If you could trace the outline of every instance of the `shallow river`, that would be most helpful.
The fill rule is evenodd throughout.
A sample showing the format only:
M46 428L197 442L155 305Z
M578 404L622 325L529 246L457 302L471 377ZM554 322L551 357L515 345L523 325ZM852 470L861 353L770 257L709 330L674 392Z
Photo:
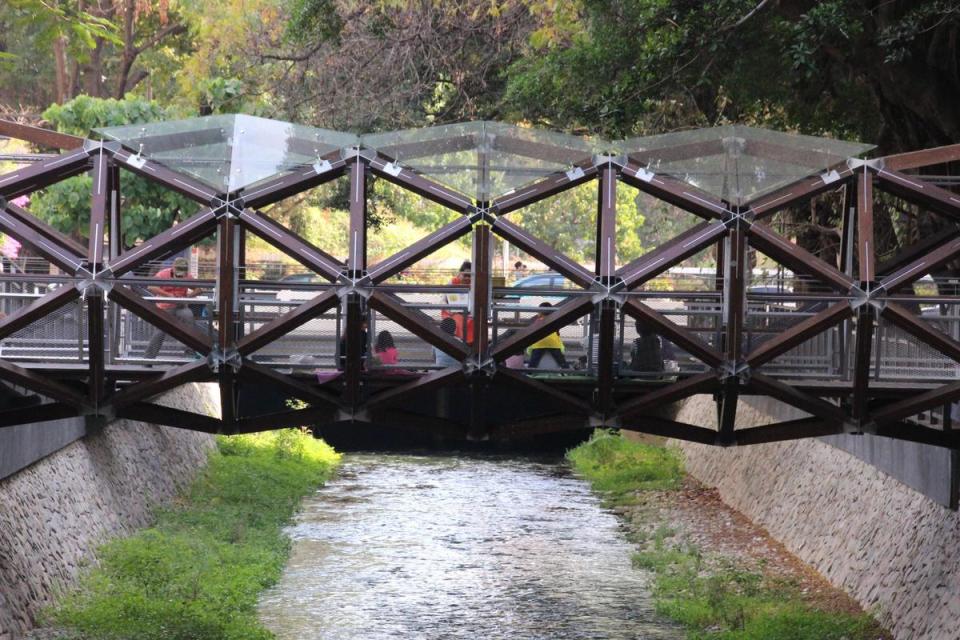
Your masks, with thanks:
M645 574L630 567L631 546L624 540L616 517L603 510L584 482L574 479L562 465L514 458L472 458L448 456L346 455L338 477L305 502L302 511L288 531L294 541L292 556L279 584L264 595L260 607L262 621L282 639L476 638L481 639L681 638L681 634L654 615Z

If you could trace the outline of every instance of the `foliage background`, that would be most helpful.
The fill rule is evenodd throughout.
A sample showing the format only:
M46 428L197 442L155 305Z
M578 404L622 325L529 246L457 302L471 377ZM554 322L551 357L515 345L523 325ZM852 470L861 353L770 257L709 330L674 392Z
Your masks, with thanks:
M576 133L618 137L737 122L790 131L874 142L882 154L960 142L960 4L952 0L435 0L9 0L0 6L0 113L30 121L46 120L62 130L83 133L90 125L145 121L164 117L240 111L337 129L365 132L477 119L494 119ZM620 205L622 258L633 257L686 224L681 217L627 192ZM593 211L583 200L546 203L523 219L571 255L588 262L590 250L579 244ZM376 187L375 228L403 223L387 235L398 239L432 231L444 217L423 201ZM186 203L137 188L126 210L135 218L125 236L130 244L190 212ZM891 202L879 207L878 233L887 252L943 225L923 212ZM333 236L343 224L336 196L313 194L273 212L317 237L332 235L318 220L333 222ZM35 205L39 213L70 233L82 234L81 179L44 194ZM836 242L830 212L792 211L782 221L810 248L827 256Z

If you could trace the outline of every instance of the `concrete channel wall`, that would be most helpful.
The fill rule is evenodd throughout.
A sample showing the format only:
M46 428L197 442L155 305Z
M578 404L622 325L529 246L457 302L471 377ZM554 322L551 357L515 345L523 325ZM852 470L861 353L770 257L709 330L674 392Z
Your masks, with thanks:
M678 442L685 456L687 471L706 484L717 488L723 500L763 527L802 560L811 565L836 586L848 592L887 626L898 640L956 640L960 634L960 514L849 453L822 440L805 440L732 448L721 448ZM715 422L716 408L711 397L695 396L681 406L677 419L690 423L708 425ZM738 415L738 424L752 426L777 421L775 417L744 403Z
M30 629L42 608L52 603L55 595L74 582L100 543L148 524L152 507L174 495L201 470L214 443L211 435L123 420L92 432L0 481L0 640L16 640ZM163 397L162 404L217 416L219 395L208 385L188 385ZM46 425L25 426L18 437L26 442L44 441L30 436L30 430L44 429Z

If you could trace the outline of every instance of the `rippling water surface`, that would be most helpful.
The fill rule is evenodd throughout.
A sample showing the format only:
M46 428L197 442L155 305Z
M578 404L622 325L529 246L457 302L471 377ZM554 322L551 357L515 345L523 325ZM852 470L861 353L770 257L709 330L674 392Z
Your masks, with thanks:
M615 516L603 510L586 485L557 464L518 459L381 455L347 455L338 477L306 502L289 533L294 541L292 557L279 584L264 595L260 607L261 620L282 639L477 638L610 638L680 638L681 634L654 616L645 574L630 567L631 546L624 541Z

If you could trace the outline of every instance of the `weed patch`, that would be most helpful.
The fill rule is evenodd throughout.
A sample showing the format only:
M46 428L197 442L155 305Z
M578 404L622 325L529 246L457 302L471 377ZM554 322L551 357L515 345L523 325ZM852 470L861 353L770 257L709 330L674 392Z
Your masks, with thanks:
M256 640L273 636L257 622L255 609L259 593L278 579L289 553L289 541L281 532L303 498L330 477L339 457L327 444L295 429L253 435L218 437L218 448L211 455L208 466L175 507L157 511L154 525L129 537L110 542L98 549L98 565L84 579L79 589L66 597L49 615L50 622L88 639L135 638L149 640Z
M626 440L614 431L597 430L589 441L569 451L567 457L577 471L588 479L595 490L603 494L608 504L619 505L632 503L637 491L647 489L671 489L679 486L683 471L679 454L674 450Z
M658 523L646 531L636 529L630 539L641 547L633 558L634 565L653 574L653 594L658 613L682 625L691 640L871 640L881 635L877 623L865 614L857 615L816 609L806 602L800 589L794 582L744 569L741 564L727 557L707 554L697 546L684 543L667 523ZM589 441L568 452L567 457L578 473L585 477L610 505L635 504L638 493L646 490L669 490L678 488L684 475L679 453L672 450L626 440L615 432L598 430Z

